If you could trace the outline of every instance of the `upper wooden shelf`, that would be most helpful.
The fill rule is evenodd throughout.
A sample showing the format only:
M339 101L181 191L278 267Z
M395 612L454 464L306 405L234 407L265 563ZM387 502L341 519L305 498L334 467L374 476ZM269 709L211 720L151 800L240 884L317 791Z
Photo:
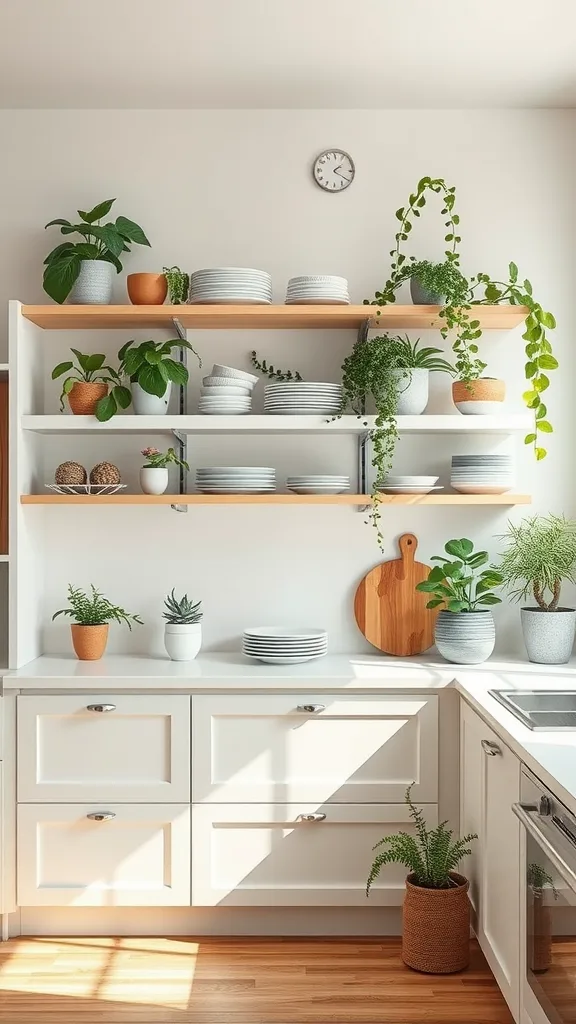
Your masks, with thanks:
M28 505L74 505L78 506L113 505L119 506L142 505L216 505L225 504L236 505L245 504L298 505L320 505L361 506L370 503L372 495L360 494L305 495L280 493L268 494L236 494L218 495L199 493L179 495L152 495L123 493L95 495L25 494L20 496L20 503ZM414 495L380 495L380 504L385 505L502 505L509 506L532 503L530 495L506 493L498 495L476 494L459 494L446 492L438 494Z
M444 324L438 315L440 306L392 305L381 308L363 305L334 306L276 305L211 305L145 306L123 305L108 306L86 305L22 305L21 310L23 316L41 328L54 330L121 329L156 328L173 329L172 319L176 317L186 329L356 329L368 319L371 327L380 327L384 329L436 329ZM475 307L473 317L479 320L483 330L509 330L522 323L528 312L527 307L504 305Z

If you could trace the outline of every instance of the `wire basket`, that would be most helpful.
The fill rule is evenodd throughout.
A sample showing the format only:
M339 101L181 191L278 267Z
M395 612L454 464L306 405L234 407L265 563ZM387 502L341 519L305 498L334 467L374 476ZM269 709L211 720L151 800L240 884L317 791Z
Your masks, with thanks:
M124 484L103 484L99 485L93 484L54 484L46 484L45 487L58 494L65 495L95 495L114 494L128 486Z

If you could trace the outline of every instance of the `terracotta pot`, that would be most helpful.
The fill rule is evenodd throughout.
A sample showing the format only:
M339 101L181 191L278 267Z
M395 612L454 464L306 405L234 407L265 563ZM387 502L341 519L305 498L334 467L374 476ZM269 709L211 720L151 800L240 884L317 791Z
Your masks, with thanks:
M127 276L127 287L128 295L132 304L159 305L163 304L166 298L168 286L165 275L153 273L135 273Z
M452 384L452 395L454 403L461 413L470 415L478 415L499 412L500 408L499 404L505 401L506 390L504 381L494 378L481 378L467 383L455 380Z
M403 908L402 958L406 965L421 972L435 974L451 973L465 969L469 965L470 949L470 905L468 897L469 881L463 876L451 871L450 876L456 884L451 889L429 889L414 885L414 875L409 875L406 881L406 890Z
M98 401L107 395L108 391L108 385L104 383L76 381L68 395L68 400L70 408L73 414L78 415L94 415Z
M99 660L103 655L106 648L109 628L108 624L96 625L87 625L71 624L71 630L73 647L78 659L85 661Z

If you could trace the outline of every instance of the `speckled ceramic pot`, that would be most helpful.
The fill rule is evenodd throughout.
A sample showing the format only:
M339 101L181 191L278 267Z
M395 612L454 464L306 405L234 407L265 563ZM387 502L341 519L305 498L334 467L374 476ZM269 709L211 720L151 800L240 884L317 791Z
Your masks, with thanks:
M102 260L82 260L79 275L71 291L68 302L74 304L111 304L113 279L116 269L112 263Z
M417 277L410 277L410 291L413 304L436 305L443 305L445 301L445 296L439 293L432 292L424 287L420 282Z
M560 608L555 611L547 611L536 608L521 608L521 621L525 644L529 660L534 663L545 664L563 664L569 661L573 649L576 627L576 609Z
M436 620L434 637L437 650L446 661L458 664L479 664L488 659L494 650L495 642L495 625L491 611L464 612L454 613L442 610Z
M389 372L398 380L398 388L399 392L397 410L397 415L418 415L424 412L428 402L429 392L429 370L422 368L411 368L406 370L400 369L394 369Z

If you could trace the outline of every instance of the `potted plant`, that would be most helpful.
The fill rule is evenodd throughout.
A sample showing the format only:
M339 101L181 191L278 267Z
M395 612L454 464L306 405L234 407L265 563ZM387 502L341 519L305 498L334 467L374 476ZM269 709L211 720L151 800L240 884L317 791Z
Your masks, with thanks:
M174 448L170 447L165 453L154 447L147 447L140 452L145 458L145 463L140 472L140 485L143 493L159 495L166 491L169 479L168 466L172 464L184 467L188 472L189 468L188 463L177 456Z
M116 200L110 199L97 204L90 212L77 211L82 223L74 225L68 220L59 218L49 222L46 226L60 225L62 235L78 234L82 240L78 242L65 241L52 250L46 258L43 282L44 289L53 300L62 304L68 297L70 302L80 304L109 304L111 297L114 268L119 274L122 269L121 254L130 251L130 244L151 245L141 228L134 222L124 217L101 224L101 220L107 216Z
M164 641L167 653L172 660L179 661L189 661L194 659L200 650L202 640L201 621L203 614L200 610L201 602L194 603L188 599L186 594L180 599L176 598L174 589L165 599L166 611L162 614L166 620Z
M478 664L484 661L492 654L495 644L495 627L492 614L486 606L499 604L501 600L492 590L502 584L502 574L493 567L482 569L490 560L487 551L474 552L473 541L463 538L450 540L444 547L451 559L444 556L433 556L432 560L442 563L431 569L427 579L417 584L416 590L434 595L427 603L426 608L437 608L443 605L435 624L435 643L439 652L447 661L462 664Z
M411 297L414 304L437 305L445 305L447 301L454 305L465 303L468 295L468 282L455 263L447 260L440 263L434 263L424 260L411 262L409 266L410 274L410 287Z
M503 582L515 600L526 599L533 595L536 607L521 607L521 623L529 661L542 664L563 664L569 660L573 646L576 627L576 609L560 606L561 588L564 581L576 583L576 521L552 514L528 518L517 525L508 523L508 532L503 539L508 542L499 566Z
M530 863L527 869L527 882L531 897L527 910L529 918L527 932L531 940L529 951L529 968L535 973L545 973L550 967L552 963L552 927L550 906L546 899L546 891L551 892L554 900L559 899L559 894L549 873L539 863Z
M461 860L472 852L468 844L479 837L472 833L455 841L446 821L432 829L427 829L423 813L413 805L410 785L405 797L415 828L415 836L403 832L385 837L374 846L374 850L384 847L375 856L367 881L366 891L367 897L384 864L401 863L409 869L403 906L402 958L407 966L424 973L443 974L463 970L469 963L470 931L470 905L468 897L469 882L465 877L455 871Z
M169 300L170 304L175 305L187 303L190 279L188 274L183 272L177 265L170 268L164 267L163 272L167 282Z
M135 413L141 415L162 415L167 414L172 384L187 386L189 378L188 369L182 364L171 357L171 350L185 348L197 354L189 342L181 339L173 339L165 342L156 342L149 340L137 344L132 340L128 342L119 350L120 372L129 378L133 404ZM117 411L115 404L110 401L109 418Z
M159 305L163 304L166 298L168 287L165 274L149 273L135 273L127 275L127 289L128 295L132 304L140 304Z
M52 617L53 622L60 615L69 616L76 621L71 626L72 643L78 659L85 661L99 660L104 653L108 637L109 621L125 623L131 631L132 623L143 624L140 616L128 614L123 608L114 605L91 584L90 594L69 584L68 591L69 607L58 611Z
M95 415L100 419L105 418L100 414L105 407L110 386L114 403L124 409L130 405L131 397L129 389L123 386L119 374L113 368L104 365L105 358L104 354L84 354L75 349L71 350L77 361L77 367L72 359L58 364L53 370L51 375L54 380L67 373L68 375L63 382L60 398L61 411L64 411L64 400L67 396L72 413L78 415Z

